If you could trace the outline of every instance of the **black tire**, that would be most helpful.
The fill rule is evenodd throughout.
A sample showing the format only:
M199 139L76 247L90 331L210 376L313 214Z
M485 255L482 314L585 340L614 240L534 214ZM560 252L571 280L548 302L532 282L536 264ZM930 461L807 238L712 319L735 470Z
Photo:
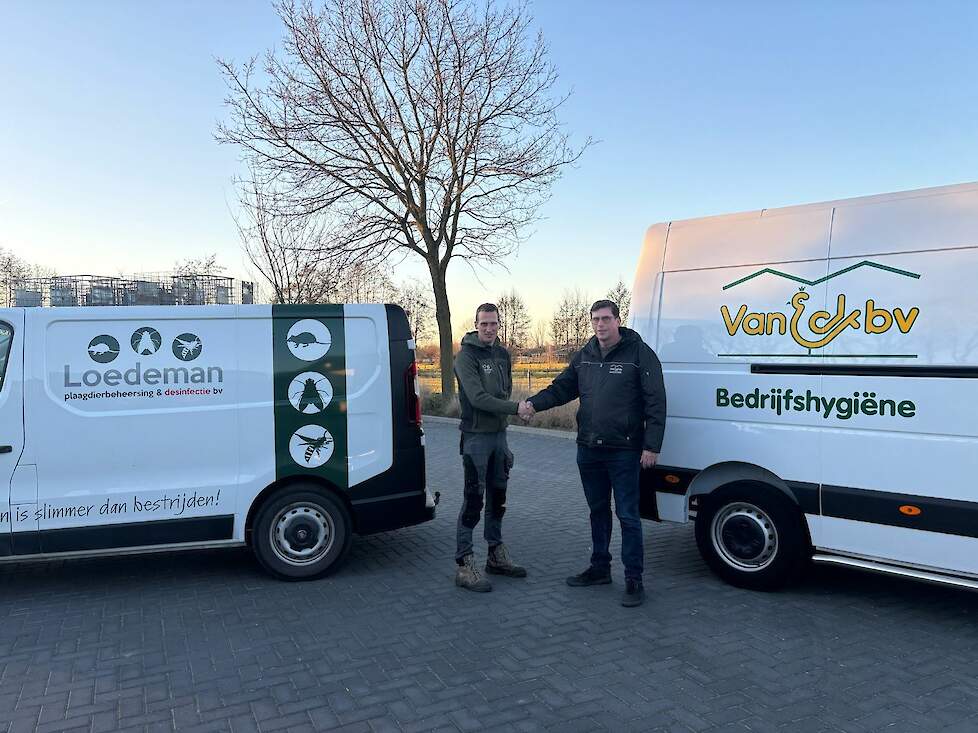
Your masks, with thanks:
M745 484L727 486L701 498L695 526L697 546L703 559L717 576L734 586L763 591L775 590L800 577L812 553L801 509L777 488L760 484Z
M352 540L352 520L341 500L327 492L306 486L292 486L275 493L264 501L255 519L252 535L252 547L261 565L270 573L280 579L294 581L318 578L338 568L348 553Z

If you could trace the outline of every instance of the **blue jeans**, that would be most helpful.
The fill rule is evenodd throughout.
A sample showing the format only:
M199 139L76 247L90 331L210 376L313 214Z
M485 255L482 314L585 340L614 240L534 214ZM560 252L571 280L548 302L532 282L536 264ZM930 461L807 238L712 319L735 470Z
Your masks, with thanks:
M625 579L641 580L644 568L644 553L642 528L639 508L640 488L640 451L625 449L593 448L578 444L577 460L585 495L589 506L592 541L591 566L601 570L610 569L611 557L609 550L612 530L611 497L613 492L616 512L621 527L622 543L621 557L625 570Z

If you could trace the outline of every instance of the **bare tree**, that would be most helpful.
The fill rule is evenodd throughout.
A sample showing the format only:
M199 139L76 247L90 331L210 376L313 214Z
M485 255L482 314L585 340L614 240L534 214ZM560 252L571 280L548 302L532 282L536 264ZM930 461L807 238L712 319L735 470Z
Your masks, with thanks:
M429 339L433 333L431 327L434 310L429 288L417 280L412 280L402 285L398 290L394 300L398 304L404 309L408 317L410 327L416 343Z
M241 215L235 219L246 256L272 290L272 302L280 304L313 303L329 302L334 294L341 272L348 264L348 258L342 253L324 252L321 244L324 235L322 221L307 217L288 217L275 215L274 190L253 176L251 180L241 183L240 191Z
M547 346L548 338L548 324L543 320L538 320L533 330L533 338L534 348L538 349L542 349Z
M336 285L332 296L333 302L350 303L392 303L397 301L398 292L389 269L381 263L375 263L367 261L354 261L343 268L336 277ZM343 254L342 250L325 250L329 255Z
M344 235L332 247L386 257L399 249L425 259L431 278L439 336L442 391L453 394L451 316L446 285L451 260L464 259L471 265L496 263L513 251L564 167L574 162L587 146L571 148L556 115L565 98L552 95L557 77L541 34L531 35L531 20L524 6L506 7L466 0L324 0L318 9L308 0L299 5L286 1L276 7L285 28L282 53L268 52L260 68L256 58L241 66L220 61L229 89L229 122L218 128L218 140L240 146L251 163L274 177L282 186L288 215L319 213L339 223ZM254 80L260 69L264 81Z
M524 348L527 344L528 338L529 316L527 307L523 297L513 288L509 293L502 295L497 303L500 313L500 320L499 337L502 344L512 351Z
M591 335L589 308L590 304L584 294L578 289L565 290L551 320L551 332L557 353L565 357L582 347Z
M628 315L630 310L631 292L620 277L617 282L608 293L606 298L617 304L620 312L620 318L622 323L627 324Z
M174 266L174 274L180 276L186 277L196 275L222 275L224 272L224 267L218 264L216 252L199 258L189 258L176 262Z
M12 304L13 292L14 288L18 287L18 283L28 279L41 276L40 268L32 264L3 247L0 247L0 302L6 307Z

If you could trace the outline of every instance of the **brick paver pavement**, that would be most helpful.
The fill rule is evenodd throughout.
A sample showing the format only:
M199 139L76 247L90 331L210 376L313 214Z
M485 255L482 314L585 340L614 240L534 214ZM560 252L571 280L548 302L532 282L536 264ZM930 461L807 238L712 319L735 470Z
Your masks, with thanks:
M696 553L691 527L646 524L647 604L637 610L620 607L621 567L615 566L615 585L571 590L562 579L586 566L589 550L587 517L569 439L515 432L510 438L516 457L504 530L514 556L529 568L528 580L494 578L495 592L478 596L453 587L454 524L460 501L461 472L456 427L436 422L428 425L428 485L443 494L438 519L421 526L357 540L345 566L331 578L309 583L285 584L264 576L245 550L0 566L0 731L301 731L312 730L393 731L560 730L777 731L978 730L978 595L835 569L815 569L803 584L773 595L730 588L710 575Z

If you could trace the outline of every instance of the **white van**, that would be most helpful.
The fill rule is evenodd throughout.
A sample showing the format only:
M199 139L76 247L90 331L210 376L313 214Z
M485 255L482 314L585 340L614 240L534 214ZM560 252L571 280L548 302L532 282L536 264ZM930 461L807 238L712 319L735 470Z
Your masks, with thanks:
M646 234L632 300L632 324L661 357L668 396L668 422L659 466L643 478L643 514L649 518L695 522L698 547L709 566L723 579L745 587L773 588L791 578L809 559L978 589L978 287L978 183L654 225Z
M0 556L1 560L251 544L262 565L277 577L299 579L320 576L341 562L355 533L366 534L419 523L434 518L435 502L425 489L424 450L413 341L404 312L396 306L370 305L249 306L20 308L0 309Z

